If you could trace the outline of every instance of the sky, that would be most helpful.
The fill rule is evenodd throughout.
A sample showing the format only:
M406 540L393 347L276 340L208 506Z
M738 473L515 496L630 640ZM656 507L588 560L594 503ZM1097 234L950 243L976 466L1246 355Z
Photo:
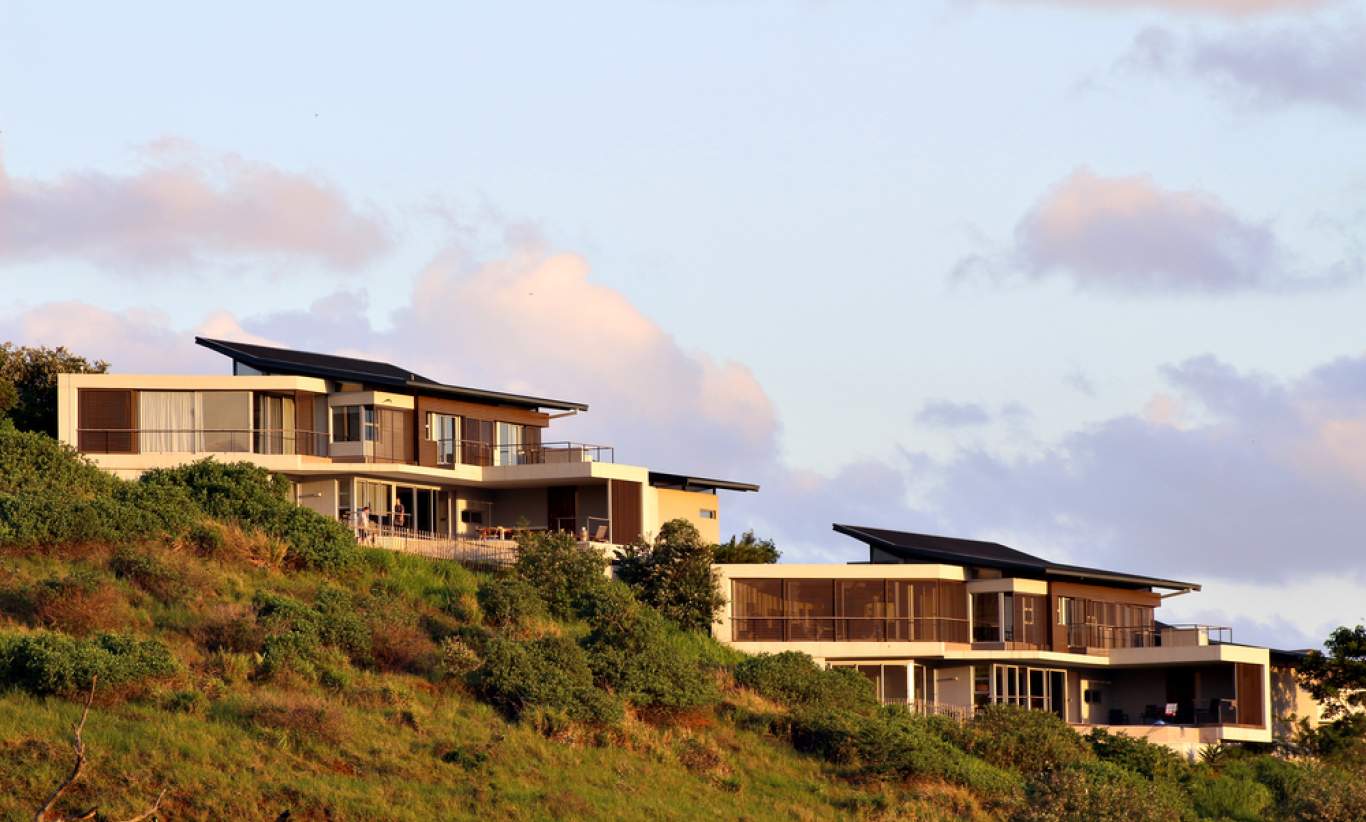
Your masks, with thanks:
M777 541L786 561L857 561L861 546L829 530L834 521L996 540L1050 559L1201 582L1205 590L1164 602L1166 621L1233 625L1235 640L1287 647L1316 646L1334 626L1366 621L1366 1L1358 0L995 0L557 3L236 4L219 10L167 3L0 3L0 341L67 346L124 372L223 373L224 361L191 345L194 333L386 359L443 381L589 402L590 413L559 422L556 437L613 444L619 462L761 483L762 492L722 500L722 531L754 530Z

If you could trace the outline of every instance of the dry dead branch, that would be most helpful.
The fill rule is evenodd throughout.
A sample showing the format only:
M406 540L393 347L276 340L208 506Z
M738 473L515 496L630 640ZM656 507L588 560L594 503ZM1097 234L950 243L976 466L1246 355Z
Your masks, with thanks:
M97 677L92 677L90 688L79 720L73 728L73 745L76 757L72 770L68 776L53 792L34 816L34 822L77 822L96 818L97 809L93 808L75 816L67 816L56 814L54 808L61 797L72 787L82 774L86 763L86 748L83 739L83 732L96 691ZM143 822L154 819L167 790L163 788L152 805L145 811L124 821L126 822Z

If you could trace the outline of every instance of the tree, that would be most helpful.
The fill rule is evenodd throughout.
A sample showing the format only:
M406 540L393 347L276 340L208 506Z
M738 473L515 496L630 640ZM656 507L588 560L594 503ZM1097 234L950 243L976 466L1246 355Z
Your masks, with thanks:
M1366 625L1358 625L1354 628L1340 627L1333 631L1325 643L1326 653L1311 650L1301 664L1297 674L1301 683L1324 708L1325 718L1335 718L1366 706Z
M20 430L41 432L55 437L57 433L57 375L63 373L105 373L110 365L104 361L92 361L71 352L64 347L15 346L12 342L0 343L0 383L8 382L15 390L15 399L7 415ZM0 387L0 396L5 392Z
M738 537L733 535L728 541L717 545L714 552L714 562L722 564L739 563L771 564L777 562L781 554L771 539L758 539L751 528Z
M14 384L7 379L0 377L0 418L6 418L12 408L16 406L18 402L18 394Z
M634 588L640 600L651 606L686 630L707 631L725 600L717 587L712 568L714 548L703 541L695 526L687 520L679 518L664 523L653 544L636 543L621 550L617 570L619 578Z

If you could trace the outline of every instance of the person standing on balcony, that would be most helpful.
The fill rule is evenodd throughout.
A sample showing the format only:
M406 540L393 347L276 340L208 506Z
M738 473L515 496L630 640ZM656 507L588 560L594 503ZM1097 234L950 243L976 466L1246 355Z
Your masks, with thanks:
M358 522L359 532L358 541L363 542L369 542L373 539L370 526L371 522L370 515L371 510L370 506L366 505L360 509Z
M401 501L396 499L393 506L392 513L392 517L393 523L396 529L404 529L406 522L406 510Z

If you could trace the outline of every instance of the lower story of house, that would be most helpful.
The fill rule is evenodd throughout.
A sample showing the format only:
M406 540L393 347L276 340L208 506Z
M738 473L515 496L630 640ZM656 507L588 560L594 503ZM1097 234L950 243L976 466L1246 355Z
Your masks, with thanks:
M825 659L826 666L854 668L871 681L881 703L904 704L918 712L968 716L985 705L1005 704L1054 713L1083 732L1095 726L1162 744L1193 757L1203 745L1234 741L1271 742L1270 716L1275 709L1269 699L1267 666L1255 663L1225 662L1134 667L1060 665L1044 661L923 659Z
M351 524L354 512L369 507L368 527L381 534L393 534L415 538L456 539L507 538L520 533L546 531L572 533L584 540L601 543L624 544L658 533L661 524L680 517L693 523L706 541L719 541L715 494L654 487L640 482L616 479L596 479L582 482L498 487L438 484L342 474L325 476L289 474L296 503Z

